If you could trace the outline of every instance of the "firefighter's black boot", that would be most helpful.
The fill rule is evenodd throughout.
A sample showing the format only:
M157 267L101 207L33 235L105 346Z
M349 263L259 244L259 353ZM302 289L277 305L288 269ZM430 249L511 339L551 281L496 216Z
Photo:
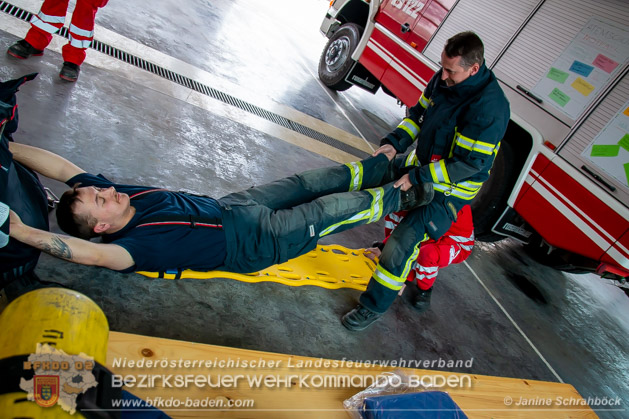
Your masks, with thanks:
M61 70L59 74L60 78L64 80L72 82L76 82L79 76L80 70L80 66L76 64L68 62L64 62Z
M418 289L417 292L412 301L412 305L414 309L416 309L420 313L427 311L430 306L431 294L432 294L433 286L427 290Z
M365 329L382 316L382 314L374 312L359 304L358 306L347 313L342 317L342 324L348 329L354 331L359 331Z
M12 56L19 59L26 59L32 56L39 56L43 55L43 50L39 50L35 48L30 44L24 40L19 40L8 48L7 53Z

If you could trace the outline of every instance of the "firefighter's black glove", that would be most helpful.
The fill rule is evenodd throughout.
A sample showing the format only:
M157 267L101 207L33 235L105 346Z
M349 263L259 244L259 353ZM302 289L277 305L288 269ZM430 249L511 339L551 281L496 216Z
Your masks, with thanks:
M434 199L434 189L432 183L420 183L422 184L412 186L406 191L401 191L401 210L410 210L422 206L428 205Z

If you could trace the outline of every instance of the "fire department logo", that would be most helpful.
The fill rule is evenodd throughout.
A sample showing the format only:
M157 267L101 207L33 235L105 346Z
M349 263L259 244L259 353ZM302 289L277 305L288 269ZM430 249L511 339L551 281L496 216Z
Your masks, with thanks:
M20 378L20 388L27 393L27 399L35 402L41 407L51 407L57 405L71 415L75 413L77 405L77 399L79 395L98 385L93 370L95 363L94 359L86 354L70 355L47 344L38 343L36 353L29 355L23 366L24 370L33 370L33 379Z
M41 375L37 376L34 376L34 395L35 401L39 406L46 407L54 406L59 398L59 391L60 385L59 376L47 375Z

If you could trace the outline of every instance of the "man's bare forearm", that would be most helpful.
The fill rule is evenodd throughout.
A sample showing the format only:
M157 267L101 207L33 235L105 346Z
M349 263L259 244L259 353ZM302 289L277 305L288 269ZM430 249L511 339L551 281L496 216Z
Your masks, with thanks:
M54 235L48 240L40 240L40 243L36 247L49 254L56 257L70 261L73 261L73 256L71 248L68 245L61 237Z
M12 232L11 235L18 240L53 256L59 258L72 262L82 264L91 265L95 264L95 258L85 248L94 243L73 237L59 234L52 233L26 226L22 226L19 233Z
M20 223L14 223L11 225L10 236L15 239L60 259L79 264L100 266L121 271L134 265L133 259L125 249L117 245L109 244L95 243L74 237L49 232L30 227Z
M39 148L13 142L9 142L9 147L14 159L25 166L47 177L61 182L65 182L76 175L85 172L83 170L66 159L49 151Z

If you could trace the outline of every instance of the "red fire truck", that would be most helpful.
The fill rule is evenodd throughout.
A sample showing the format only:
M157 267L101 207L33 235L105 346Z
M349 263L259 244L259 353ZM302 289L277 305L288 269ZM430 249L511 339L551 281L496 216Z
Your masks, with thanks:
M476 230L479 240L494 241L510 236L524 242L545 262L559 269L575 272L589 271L624 282L629 275L629 7L624 0L333 0L320 28L329 39L319 62L319 77L328 88L340 91L355 85L375 93L380 88L407 106L416 104L426 84L439 68L440 55L447 38L466 30L475 31L484 42L486 65L494 71L511 105L511 120L490 177L473 203Z

